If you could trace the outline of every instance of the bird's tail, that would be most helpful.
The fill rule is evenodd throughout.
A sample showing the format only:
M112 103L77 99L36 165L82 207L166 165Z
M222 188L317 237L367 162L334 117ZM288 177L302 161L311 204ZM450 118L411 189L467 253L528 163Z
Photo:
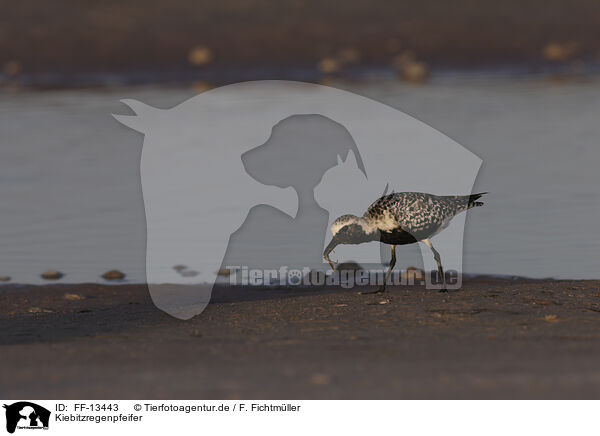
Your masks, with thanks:
M483 206L484 203L477 200L488 192L483 192L475 194L462 196L450 196L442 197L449 200L457 206L457 213L459 213L475 207Z
M469 209L475 207L483 206L484 204L483 202L477 201L475 200L477 200L484 195L488 193L486 192L482 192L484 193L479 193L470 195L468 198L468 204L467 209Z

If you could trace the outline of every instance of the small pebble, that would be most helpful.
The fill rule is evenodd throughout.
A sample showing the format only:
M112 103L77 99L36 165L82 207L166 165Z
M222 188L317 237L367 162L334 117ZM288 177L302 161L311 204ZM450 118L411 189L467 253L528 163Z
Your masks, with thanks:
M315 374L311 377L310 382L315 385L326 385L330 383L331 379L331 378L328 374L318 373L316 374Z
M32 307L28 309L29 314L30 313L50 313L53 311L51 310L45 309L38 307Z
M405 64L402 68L401 71L402 78L407 81L418 84L423 83L427 80L429 73L427 65L425 63L416 61Z
M64 275L64 274L58 271L54 270L48 270L41 274L41 277L46 280L57 280L61 279Z
M542 54L545 59L549 61L558 62L563 62L568 60L572 58L576 55L580 48L580 44L576 42L550 42L544 46L542 50Z
M334 74L339 72L341 66L338 60L334 58L329 57L323 59L319 61L318 66L319 71L324 74Z
M120 280L124 279L126 275L120 271L118 270L110 270L102 275L102 277L106 280Z
M363 267L359 264L353 261L347 261L349 262L344 262L339 264L336 268L336 270L341 271L353 271L351 272L359 271L363 270Z
M208 47L204 46L198 46L191 49L188 54L188 62L195 66L201 66L209 64L213 59L213 53Z
M417 84L423 83L428 79L429 73L429 68L425 63L417 60L414 53L410 51L406 51L392 58L393 64L404 80Z
M64 299L70 301L75 301L84 299L84 297L78 294L72 293L65 293L63 296Z

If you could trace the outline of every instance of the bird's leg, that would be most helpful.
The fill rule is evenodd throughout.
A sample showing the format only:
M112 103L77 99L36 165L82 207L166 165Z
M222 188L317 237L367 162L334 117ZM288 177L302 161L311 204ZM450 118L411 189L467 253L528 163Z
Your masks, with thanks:
M385 276L384 281L382 287L382 292L384 292L387 281L396 263L396 251L395 253L396 246L392 244L391 249L391 259L389 268Z
M361 292L361 294L370 294L381 293L385 292L385 289L387 281L389 277L396 262L396 253L395 251L396 247L395 245L391 245L391 251L392 255L389 268L385 275L384 280L382 285L378 290L374 291L369 291Z
M327 260L333 271L335 271L335 264L339 263L338 262L337 260L333 261L330 259L329 254L328 254L323 257Z
M441 262L441 258L439 253L433 246L430 240L428 239L424 239L423 241L432 251L436 262L438 267L438 273L441 278L442 282L442 288L439 292L447 292L445 281L445 276L443 268Z

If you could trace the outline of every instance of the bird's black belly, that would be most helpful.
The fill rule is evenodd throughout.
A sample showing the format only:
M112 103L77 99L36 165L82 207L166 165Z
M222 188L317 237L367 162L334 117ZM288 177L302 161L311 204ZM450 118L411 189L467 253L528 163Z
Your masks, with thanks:
M394 245L404 245L413 243L417 242L417 239L407 232L401 229L397 229L390 232L380 232L380 242L387 244Z

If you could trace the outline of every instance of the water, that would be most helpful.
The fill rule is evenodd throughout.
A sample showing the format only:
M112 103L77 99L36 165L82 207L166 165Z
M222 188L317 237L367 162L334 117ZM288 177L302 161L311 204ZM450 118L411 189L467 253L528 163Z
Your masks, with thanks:
M596 80L556 84L540 79L468 79L453 77L417 87L394 82L346 83L337 85L393 106L438 129L484 159L473 191L490 191L484 207L473 211L466 221L464 271L470 273L583 279L600 278L599 266L600 236L596 228L600 209L600 173L596 170L600 159L600 82ZM145 260L145 215L140 183L139 162L143 139L117 123L109 114L125 112L119 98L136 98L158 107L171 107L195 94L188 88L126 88L107 91L80 90L5 94L0 99L0 275L10 275L15 283L37 283L42 270L57 269L66 273L65 282L100 281L100 274L114 267L126 272L130 281L143 281Z

